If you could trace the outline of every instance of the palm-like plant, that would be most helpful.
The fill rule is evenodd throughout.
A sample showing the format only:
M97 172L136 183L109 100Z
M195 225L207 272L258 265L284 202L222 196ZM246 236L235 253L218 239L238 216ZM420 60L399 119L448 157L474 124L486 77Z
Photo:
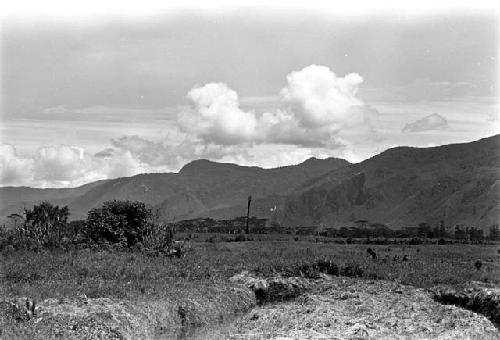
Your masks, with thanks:
M25 235L36 240L39 244L46 245L52 242L56 242L61 239L61 235L65 226L66 226L69 215L69 209L67 206L61 207L52 204L48 202L43 202L30 209L24 209L25 220L22 226L22 230Z

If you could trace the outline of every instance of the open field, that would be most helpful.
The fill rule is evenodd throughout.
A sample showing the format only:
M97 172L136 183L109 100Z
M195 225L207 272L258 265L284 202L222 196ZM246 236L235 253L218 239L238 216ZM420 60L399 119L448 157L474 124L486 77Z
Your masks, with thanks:
M364 271L363 277L393 280L419 287L428 287L439 284L457 284L473 280L478 281L500 282L500 245L465 245L461 244L447 245L374 245L323 243L305 240L296 241L192 242L192 249L183 258L151 257L139 253L80 250L67 252L16 252L1 255L1 296L27 295L40 299L51 297L63 297L82 292L90 297L111 296L121 298L131 298L143 295L169 294L174 286L191 285L195 283L215 282L222 281L244 270L254 271L266 275L295 270L303 263L310 263L319 258L329 258L338 265L358 264ZM369 246L379 255L375 261L365 252ZM394 261L394 256L402 257L408 254L408 261ZM483 264L479 271L474 265L477 260L481 260Z
M349 276L360 276L367 279L381 279L422 288L426 288L438 285L454 285L465 284L470 281L481 281L498 285L500 281L500 254L498 245L466 245L460 244L438 245L374 245L325 243L312 238L303 237L296 241L292 238L261 235L250 235L261 241L231 242L198 242L205 235L198 235L192 243L192 248L183 258L161 257L151 257L140 253L82 250L34 253L17 251L0 255L0 296L4 299L26 296L39 301L54 298L61 302L84 296L89 299L109 298L113 301L128 301L134 305L154 304L162 301L173 310L170 314L176 315L185 309L191 326L196 327L206 326L230 319L235 314L244 312L255 306L255 299L235 287L228 279L245 270L267 277L278 275L314 277L311 267L318 259L326 259L336 264L342 273ZM29 334L29 329L10 324L12 333L21 336ZM369 246L379 255L375 261L366 251ZM154 323L173 323L178 322L167 318ZM342 269L358 267L356 273ZM401 259L407 254L407 262ZM167 307L156 307L159 311ZM476 267L479 260L482 267Z

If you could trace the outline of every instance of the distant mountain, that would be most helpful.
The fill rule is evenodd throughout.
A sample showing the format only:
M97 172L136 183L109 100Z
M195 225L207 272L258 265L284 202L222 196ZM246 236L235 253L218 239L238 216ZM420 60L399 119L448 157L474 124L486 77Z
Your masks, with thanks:
M340 168L302 185L287 197L279 217L282 223L289 226L306 226L311 225L344 226L361 219L374 223L384 223L394 228L416 225L421 222L435 224L443 220L448 227L460 224L485 228L495 223L500 223L500 135L469 143L455 144L429 148L396 147L388 150L363 162Z
M311 158L300 164L271 169L242 166L226 163L219 163L206 160L197 160L187 164L177 173L142 174L130 177L101 181L70 189L38 189L22 187L10 187L0 188L1 206L0 215L4 216L20 210L24 206L29 207L38 202L45 200L58 204L69 205L72 219L84 218L88 210L99 205L108 200L121 199L139 200L160 211L165 221L170 221L203 216L225 218L240 216L246 212L247 196L253 195L253 212L268 212L269 208L282 202L285 196L307 181L339 168L349 166L347 161L335 158L319 159Z
M421 222L427 222L433 225L443 220L448 228L458 224L485 228L500 221L500 135L473 142L428 148L396 147L357 164L351 164L344 160L332 158L322 160L311 158L298 165L267 169L201 160L188 163L177 173L142 174L130 177L95 182L77 188L65 189L38 189L23 187L0 187L0 216L4 217L43 200L47 200L60 205L69 205L72 219L84 218L88 210L109 200L126 199L142 201L160 212L164 221L175 221L200 217L210 217L218 219L229 219L246 214L247 196L252 195L252 216L276 219L286 227L311 226L350 226L357 220L366 220L372 223L382 223L394 228L416 225Z

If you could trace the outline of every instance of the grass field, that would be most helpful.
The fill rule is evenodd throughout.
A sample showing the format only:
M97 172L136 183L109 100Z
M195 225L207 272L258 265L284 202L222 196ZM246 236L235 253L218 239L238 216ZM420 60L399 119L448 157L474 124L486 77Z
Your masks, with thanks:
M321 258L329 259L340 266L359 265L363 270L363 277L393 280L419 287L427 287L439 284L459 284L470 280L500 282L500 247L496 245L465 245L461 244L441 245L371 245L324 243L311 238L297 241L286 239L265 240L265 235L255 235L262 241L232 242L192 242L192 249L183 258L153 257L138 253L78 250L67 252L15 252L0 255L0 295L4 297L17 296L28 296L38 299L85 294L89 297L114 297L131 299L142 297L170 295L181 290L188 290L192 287L209 287L213 284L222 284L231 276L244 270L255 271L264 275L270 275L281 272L300 273L298 267ZM373 260L365 251L370 246L378 255L378 260ZM393 261L395 255L408 255L408 261ZM479 270L474 265L478 259L483 264Z

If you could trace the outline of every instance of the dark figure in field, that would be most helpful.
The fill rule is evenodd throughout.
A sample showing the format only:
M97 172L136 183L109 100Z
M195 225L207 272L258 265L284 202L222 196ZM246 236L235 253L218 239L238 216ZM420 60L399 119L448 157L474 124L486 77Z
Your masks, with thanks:
M477 260L474 265L476 266L474 267L478 270L480 270L482 266L482 262L481 260Z
M368 248L367 251L367 253L371 256L373 260L376 260L377 258L377 254L370 248Z
M406 254L405 254L402 259L403 262L407 262L409 259L408 255Z

